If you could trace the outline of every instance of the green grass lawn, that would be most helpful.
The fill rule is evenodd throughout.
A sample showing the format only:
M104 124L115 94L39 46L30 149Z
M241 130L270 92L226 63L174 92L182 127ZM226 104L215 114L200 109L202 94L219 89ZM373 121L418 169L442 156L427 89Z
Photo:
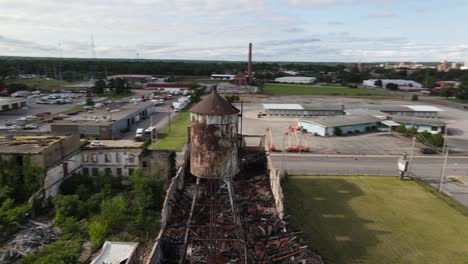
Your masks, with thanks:
M263 89L263 93L269 94L282 95L326 95L349 96L371 96L382 95L382 94L364 89L356 89L347 87L337 86L315 86L305 85L283 84L278 84L266 83Z
M22 83L32 88L32 89L49 90L57 90L64 89L64 85L74 84L63 80L57 80L35 79L21 79L19 80L8 80L7 79L6 84L15 83ZM76 89L80 90L83 88L66 88L66 90L71 90Z
M181 151L183 147L187 142L188 128L190 121L190 112L181 112L176 118L176 119L171 122L171 129L169 132L169 125L165 128L158 134L158 138L156 142L147 148L157 150L162 150Z
M294 176L288 178L284 185L286 208L291 217L290 222L292 226L303 231L311 247L321 255L325 263L357 263L361 264L428 263L434 264L461 263L468 263L468 211L449 198L437 195L428 187L413 181L399 181L397 177L331 176Z

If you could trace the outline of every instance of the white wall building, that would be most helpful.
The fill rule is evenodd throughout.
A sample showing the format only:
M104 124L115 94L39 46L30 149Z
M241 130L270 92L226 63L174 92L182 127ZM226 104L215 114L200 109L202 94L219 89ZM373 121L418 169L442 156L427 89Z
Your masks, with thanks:
M392 83L397 85L400 87L406 87L419 88L423 88L423 85L414 81L410 80L394 79L368 79L370 80L365 80L363 81L363 85L373 87L381 87L379 86L375 85L375 82L379 80L383 81L382 82L382 87L385 88L388 84Z
M316 82L317 78L316 77L312 77L294 76L289 76L287 77L283 77L277 78L276 77L275 82L284 83L289 83L306 84L310 84Z
M82 148L81 156L82 164L82 174L85 175L96 176L104 174L113 175L120 177L127 177L133 173L140 165L140 156L143 151L142 146L144 142L136 142L133 140L102 140L97 142L94 144L90 144Z
M210 78L210 79L215 80L233 80L235 77L235 75L229 74L212 74Z

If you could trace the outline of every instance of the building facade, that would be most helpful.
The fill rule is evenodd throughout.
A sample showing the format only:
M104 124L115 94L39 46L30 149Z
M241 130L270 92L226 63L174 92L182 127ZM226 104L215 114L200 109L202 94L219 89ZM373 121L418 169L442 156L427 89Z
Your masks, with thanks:
M62 180L74 172L78 171L81 166L80 151L80 142L77 135L61 136L47 136L37 135L31 136L20 135L16 136L8 136L0 137L0 159L7 159L16 162L18 166L22 166L26 158L29 158L34 166L37 166L43 170L43 184L41 192L36 197L40 199L45 199L56 196L59 192L59 187Z
M81 153L82 167L81 171L83 175L89 176L110 175L118 177L129 177L141 164L140 157L143 151L143 142L136 142L132 140L102 140L95 144L97 145L89 144L83 147Z
M348 135L352 134L368 132L376 130L380 124L381 119L371 116L340 116L336 117L327 117L302 120L298 121L298 126L302 128L306 132L316 136L331 136Z
M296 116L300 117L315 116L338 116L346 114L344 110L344 105L310 105L288 104L264 104L263 106L266 114L273 116Z

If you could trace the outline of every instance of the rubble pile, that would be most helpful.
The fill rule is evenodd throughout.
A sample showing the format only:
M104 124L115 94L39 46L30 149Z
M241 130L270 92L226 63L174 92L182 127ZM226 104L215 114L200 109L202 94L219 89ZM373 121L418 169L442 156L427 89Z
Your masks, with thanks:
M0 263L4 264L13 263L19 259L35 251L41 247L45 246L51 243L57 239L61 232L57 227L55 227L51 224L40 224L27 229L21 231L11 240L3 247L3 250L0 254Z
M318 264L322 263L321 258L310 250L301 237L301 232L290 231L286 222L278 217L273 194L270 187L269 178L266 173L264 164L260 162L254 166L245 168L244 173L234 179L233 185L237 207L237 216L233 215L230 206L230 200L221 180L215 188L217 191L215 196L207 196L209 188L214 188L205 181L200 181L199 185L194 182L194 177L189 176L183 189L177 193L177 199L171 201L172 211L168 224L160 239L161 253L159 257L160 263L246 263L307 263ZM240 219L241 229L236 226L236 217ZM197 195L197 199L192 211L192 201ZM188 229L189 240L184 239ZM191 228L187 229L187 223L189 223ZM186 261L178 262L182 258ZM209 225L210 221L215 224Z
M253 259L252 263L307 263L318 264L322 263L321 258L312 252L301 238L301 232L290 231L287 226L287 223L279 218L276 209L273 196L270 189L268 176L261 175L238 181L238 189L240 193L241 200L239 202L242 206L242 218L249 250L250 250Z

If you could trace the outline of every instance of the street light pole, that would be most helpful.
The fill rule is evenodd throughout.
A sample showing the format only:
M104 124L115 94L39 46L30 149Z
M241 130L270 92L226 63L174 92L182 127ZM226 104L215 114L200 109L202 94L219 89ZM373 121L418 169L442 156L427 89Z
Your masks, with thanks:
M168 116L168 124L169 132L171 132L171 112L169 109Z
M415 144L416 138L417 137L413 136L412 141L412 146L411 150L410 159L408 166L408 170L407 168L408 173L411 173L411 169L413 161L414 154Z
M284 173L284 160L285 144L285 138L286 134L283 134L282 145L282 159L281 168L281 172Z
M443 148L445 151L444 161L441 174L439 185L439 192L442 192L444 180L445 178L447 164L448 156L447 136L447 131L448 129L446 125L445 129L444 138L444 148Z

